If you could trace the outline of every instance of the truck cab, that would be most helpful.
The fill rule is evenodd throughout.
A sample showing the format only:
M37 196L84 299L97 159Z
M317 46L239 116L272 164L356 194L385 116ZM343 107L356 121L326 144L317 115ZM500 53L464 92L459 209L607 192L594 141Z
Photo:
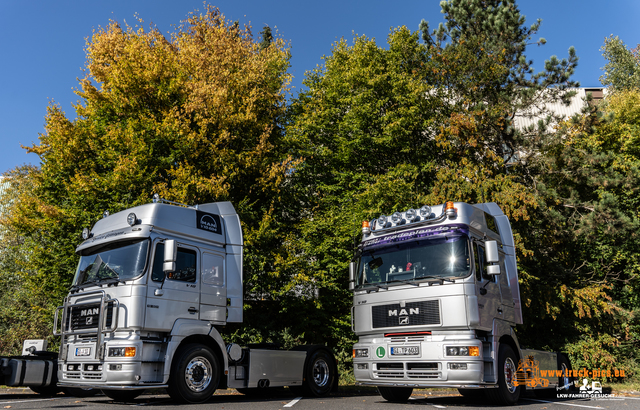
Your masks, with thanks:
M57 378L59 387L101 389L110 397L119 400L131 400L149 388L166 388L175 401L195 403L207 401L218 386L231 387L246 392L277 386L299 386L312 395L325 395L337 384L337 369L332 353L325 346L304 346L288 351L258 346L250 349L224 340L218 329L227 324L243 322L243 240L240 220L231 203L222 202L188 206L155 198L153 202L110 215L106 214L91 228L83 232L84 241L75 249L80 258L71 289L55 316L54 333L61 336L61 346L57 363Z
M471 394L473 390L485 391L495 401L505 404L517 403L521 388L517 376L519 361L527 355L534 355L541 364L556 369L556 353L522 351L514 330L516 325L523 323L514 242L509 220L495 203L477 204L447 202L436 206L424 206L418 210L411 209L363 222L363 235L350 269L350 285L353 290L352 327L359 339L353 350L355 379L358 384L376 386L384 398L391 401L405 401L414 387L454 387L464 394ZM550 385L554 387L559 384L556 378Z

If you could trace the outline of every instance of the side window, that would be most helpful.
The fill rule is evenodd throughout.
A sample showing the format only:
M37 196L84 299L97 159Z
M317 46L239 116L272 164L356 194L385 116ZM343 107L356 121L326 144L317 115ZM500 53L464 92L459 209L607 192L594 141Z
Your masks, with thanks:
M175 272L171 272L167 276L168 279L189 282L196 282L196 264L197 254L195 250L188 249L179 247L177 253L176 268ZM155 250L152 274L152 281L162 281L164 278L163 266L164 258L164 244L158 243Z
M179 247L177 251L176 271L168 274L169 279L188 282L196 282L196 264L197 254L195 250L188 249Z
M204 284L215 286L224 286L224 273L223 266L224 260L221 256L208 253L203 253L202 260L202 280Z
M482 265L480 257L481 253L483 256L482 249L479 245L475 245L475 271L476 279L479 283L482 279Z
M495 220L495 217L485 212L485 218L488 230L489 229L499 235L499 231Z
M485 262L485 248L477 243L476 248L476 253L475 257L476 265L476 279L479 281L484 280L488 280L492 282L496 281L495 277L487 274L487 265Z
M153 266L152 275L152 280L160 282L164 280L163 264L164 256L164 243L158 243L155 249Z

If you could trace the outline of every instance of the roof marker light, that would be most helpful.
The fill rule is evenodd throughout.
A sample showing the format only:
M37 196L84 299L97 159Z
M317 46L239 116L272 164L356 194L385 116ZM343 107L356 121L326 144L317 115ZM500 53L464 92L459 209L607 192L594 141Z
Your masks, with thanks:
M457 210L454 206L454 204L452 201L448 201L447 203L446 201L445 211L447 216L451 218L455 218L457 215Z
M416 210L412 208L410 208L405 212L406 218L409 222L412 222L416 216L417 214Z
M377 220L377 225L382 228L383 228L387 220L387 216L383 214L379 216Z
M402 217L403 216L399 213L401 212L394 212L392 215L392 222L397 224L398 223L401 221Z
M419 213L420 211L420 216L424 218L429 218L429 217L431 214L431 208L427 205L425 205L421 207Z

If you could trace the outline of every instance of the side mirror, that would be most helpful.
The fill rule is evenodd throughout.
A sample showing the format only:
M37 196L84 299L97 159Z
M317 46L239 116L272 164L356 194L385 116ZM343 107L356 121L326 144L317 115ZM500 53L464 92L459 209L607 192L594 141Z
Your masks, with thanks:
M499 261L499 257L498 246L496 241L486 241L485 244L485 252L486 256L485 259L487 263L498 263Z
M174 272L176 268L177 250L177 245L175 240L165 240L164 245L164 257L163 270L165 274L170 272Z
M349 290L354 290L355 288L355 279L356 267L356 263L354 262L350 262L349 267Z
M485 241L485 262L488 264L499 263L499 257L498 246L496 241ZM487 265L487 275L500 275L500 265Z

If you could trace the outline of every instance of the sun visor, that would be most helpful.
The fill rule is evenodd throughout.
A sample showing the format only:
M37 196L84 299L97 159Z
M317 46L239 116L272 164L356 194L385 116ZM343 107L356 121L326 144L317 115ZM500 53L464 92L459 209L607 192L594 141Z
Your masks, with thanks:
M440 226L415 229L382 236L377 238L373 238L363 242L364 249L369 249L396 243L415 241L439 237L449 234L468 235L469 233L469 227L463 224L452 224Z

